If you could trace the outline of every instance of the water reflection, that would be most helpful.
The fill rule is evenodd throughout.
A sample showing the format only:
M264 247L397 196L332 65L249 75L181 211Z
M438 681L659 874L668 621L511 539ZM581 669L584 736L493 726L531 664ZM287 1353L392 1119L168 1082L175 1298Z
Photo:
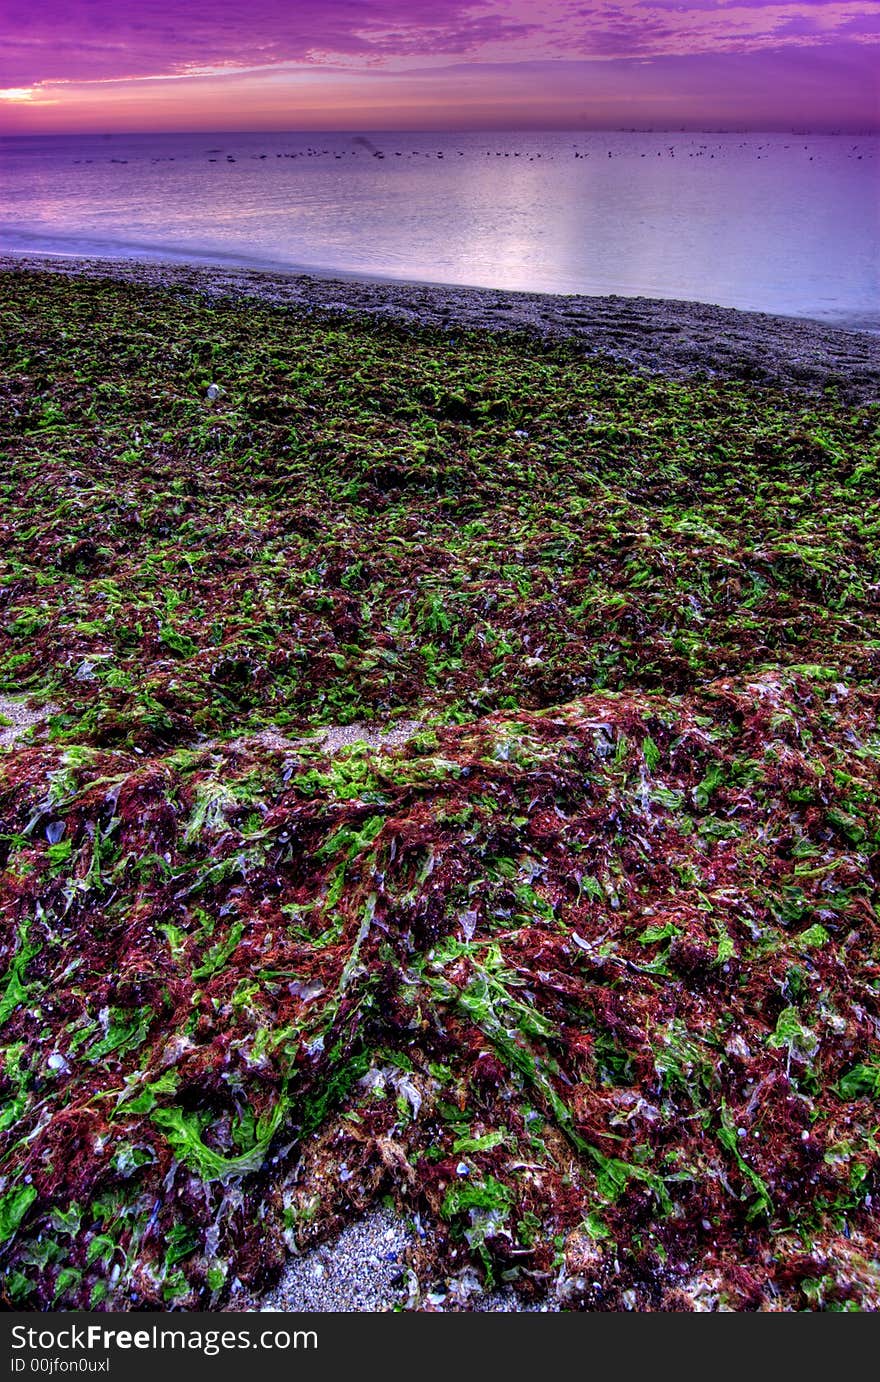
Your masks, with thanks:
M212 135L0 140L0 196L4 207L3 244L75 253L148 253L322 269L401 278L525 290L681 297L769 311L880 321L880 218L877 138L862 137L555 133L511 135Z

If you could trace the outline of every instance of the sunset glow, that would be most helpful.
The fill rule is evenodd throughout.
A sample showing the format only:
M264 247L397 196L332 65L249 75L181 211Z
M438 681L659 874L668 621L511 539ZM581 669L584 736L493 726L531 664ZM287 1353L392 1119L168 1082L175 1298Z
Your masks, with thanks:
M256 0L245 8L220 0L209 8L154 0L127 9L111 0L51 0L39 6L12 0L0 21L0 132L9 133L170 129L558 127L625 126L876 128L880 122L880 15L873 0L800 0L796 3L652 0L622 4L612 0L485 0L303 0L294 7L282 0Z

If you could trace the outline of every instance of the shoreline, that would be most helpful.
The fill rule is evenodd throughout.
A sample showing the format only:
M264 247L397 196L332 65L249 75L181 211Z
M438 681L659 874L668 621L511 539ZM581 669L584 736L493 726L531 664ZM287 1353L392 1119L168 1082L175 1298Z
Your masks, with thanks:
M535 335L547 341L567 341L641 372L683 379L702 374L812 392L833 387L845 401L859 404L880 399L880 337L869 331L827 325L814 319L785 317L695 302L640 297L560 295L319 275L192 263L71 257L59 260L48 254L0 254L0 272L49 272L71 277L101 278L217 298L258 301L263 304L331 315L352 314L415 329L459 329Z

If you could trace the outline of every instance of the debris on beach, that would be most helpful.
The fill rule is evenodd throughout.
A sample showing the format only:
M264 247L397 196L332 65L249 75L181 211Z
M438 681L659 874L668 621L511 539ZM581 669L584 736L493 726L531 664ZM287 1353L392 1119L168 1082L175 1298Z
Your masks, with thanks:
M0 386L12 425L0 491L0 690L52 702L41 736L0 751L0 1267L4 1305L18 1309L217 1309L271 1290L286 1262L381 1207L431 1230L399 1246L424 1308L499 1289L567 1310L876 1310L880 1301L877 1242L880 948L875 904L880 858L876 404L857 407L733 382L648 380L555 346L464 332L459 342L350 317L340 323L114 283L0 275ZM213 377L226 382L211 411L204 396Z

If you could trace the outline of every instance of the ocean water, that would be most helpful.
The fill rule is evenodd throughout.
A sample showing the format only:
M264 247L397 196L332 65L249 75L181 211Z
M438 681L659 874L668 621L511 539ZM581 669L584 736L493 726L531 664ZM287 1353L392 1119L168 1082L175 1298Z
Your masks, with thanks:
M196 261L531 291L681 298L880 330L880 138L856 135L530 132L526 133L223 134L0 138L0 245L4 250Z

